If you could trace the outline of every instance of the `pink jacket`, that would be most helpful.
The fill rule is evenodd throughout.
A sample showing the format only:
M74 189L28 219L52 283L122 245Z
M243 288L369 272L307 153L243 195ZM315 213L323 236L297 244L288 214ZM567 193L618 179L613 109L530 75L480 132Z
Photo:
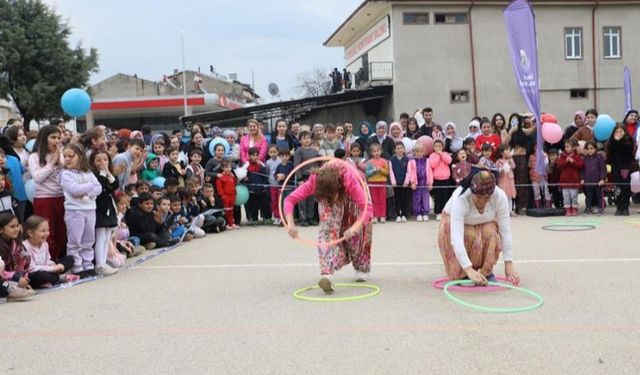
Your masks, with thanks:
M341 170L342 180L342 185L344 186L347 198L353 200L357 205L361 213L365 208L365 204L367 197L356 175L357 172L350 168L346 168L343 166L337 166ZM310 178L296 189L285 199L284 208L285 214L292 214L295 206L301 201L315 194L317 175L313 173ZM367 209L367 213L365 216L365 223L369 222L373 216L373 208L370 200ZM327 163L323 168L331 164Z
M62 154L60 154L60 161L58 165L54 166L51 160L51 155L47 155L46 159L47 163L43 166L40 165L38 153L37 152L30 154L29 161L29 170L32 177L35 182L35 198L44 198L63 197L63 192L60 183L60 175L63 170L64 161L63 160Z
M449 166L453 160L448 152L443 152L439 155L434 152L429 156L429 165L432 171L433 179L438 180L446 180L450 178L451 172Z
M240 161L242 165L249 161L249 157L248 153L250 146L250 135L248 134L241 138L240 143ZM258 141L254 143L254 147L258 148L259 152L258 156L260 161L265 162L266 160L268 148L268 143L265 137L263 136Z
M417 185L417 164L414 158L409 161L407 169L407 177L411 185ZM429 162L426 163L427 186L432 188L433 182L433 174L429 167Z
M53 268L56 264L51 258L49 251L49 247L47 241L43 242L38 248L28 240L23 241L23 245L26 250L30 256L31 260L28 271L31 273L39 271L43 271L52 272Z

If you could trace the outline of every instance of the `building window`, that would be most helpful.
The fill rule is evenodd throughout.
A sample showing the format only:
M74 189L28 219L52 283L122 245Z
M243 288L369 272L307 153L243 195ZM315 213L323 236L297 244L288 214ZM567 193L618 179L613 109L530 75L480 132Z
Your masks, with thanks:
M588 89L571 89L570 92L570 99L587 99L588 97Z
M621 58L621 45L620 41L621 37L621 27L604 27L603 41L604 43L604 58L608 59L611 58Z
M429 24L429 12L403 12L403 24L408 25L424 25Z
M469 91L451 91L450 94L450 102L453 103L468 103L469 101Z
M468 22L467 13L435 13L435 24L467 24Z
M566 59L582 59L582 28L565 28L565 55Z

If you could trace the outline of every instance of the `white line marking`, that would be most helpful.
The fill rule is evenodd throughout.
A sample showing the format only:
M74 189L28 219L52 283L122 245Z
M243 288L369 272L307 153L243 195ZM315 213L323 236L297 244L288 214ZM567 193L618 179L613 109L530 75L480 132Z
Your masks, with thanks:
M191 265L170 265L164 266L160 265L154 266L148 266L134 267L137 269L229 269L252 268L290 268L313 267L318 267L318 263L287 263L283 264L213 264ZM640 258L582 258L580 259L542 259L522 260L514 261L515 264L533 264L556 263L608 263L631 262L640 262ZM387 262L373 263L372 266L387 266L391 267L402 266L427 266L442 265L442 261L431 261L427 262Z

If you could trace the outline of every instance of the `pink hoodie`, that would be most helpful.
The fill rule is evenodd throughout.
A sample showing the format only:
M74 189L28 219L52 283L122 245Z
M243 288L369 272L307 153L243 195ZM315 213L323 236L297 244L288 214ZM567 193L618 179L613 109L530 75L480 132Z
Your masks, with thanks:
M409 161L407 169L407 177L409 180L409 184L413 185L417 185L418 181L417 176L417 164L414 158ZM427 186L430 188L433 184L433 174L429 167L429 163L427 160L426 166Z
M58 165L54 166L51 159L51 154L47 155L46 158L47 163L43 166L40 165L39 157L36 151L29 156L29 170L35 183L35 198L44 198L63 197L63 192L60 183L60 175L63 170L64 160L61 152L60 156L60 161Z
M241 138L240 143L240 161L242 165L249 161L249 156L248 152L250 147L250 135L248 134ZM258 141L254 142L254 147L258 149L258 159L263 162L267 161L266 160L268 148L268 143L265 137L263 135Z
M451 172L449 166L453 160L449 154L449 153L443 151L440 155L433 151L429 157L429 165L431 169L434 180L446 180L450 178Z

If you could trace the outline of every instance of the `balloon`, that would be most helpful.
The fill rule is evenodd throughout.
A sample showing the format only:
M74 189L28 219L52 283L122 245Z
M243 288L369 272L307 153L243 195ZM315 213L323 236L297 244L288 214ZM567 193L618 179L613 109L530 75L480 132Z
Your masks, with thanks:
M151 181L152 185L160 188L164 188L165 180L165 178L163 177L157 177Z
M83 90L78 88L74 88L66 91L61 98L61 106L65 113L71 116L75 117L79 117L85 115L89 110L91 106L91 99L89 95Z
M598 117L595 125L593 130L595 138L599 141L603 141L608 140L612 133L616 123L609 115L604 114L599 116Z
M230 147L227 141L227 140L224 139L220 137L216 137L209 142L209 151L212 156L216 156L214 150L216 145L221 144L223 145L225 151L225 155L229 154L230 150Z
M239 167L235 168L234 173L237 179L240 180L244 179L247 175L248 171L246 166L242 166L244 167Z
M630 177L631 177L630 186L632 193L640 193L640 172L637 172L637 171L632 173Z
M433 140L431 137L427 136L422 136L418 138L417 142L422 144L424 146L425 150L425 155L428 155L432 153L433 149Z
M34 180L30 180L25 183L25 187L27 198L29 201L33 203L34 198L35 194L36 185Z
M423 116L421 112L419 110L415 113L414 118L417 122L418 126L420 126L424 125L426 121L425 121Z
M561 141L563 137L562 129L559 125L555 123L545 122L542 126L542 136L545 141L551 144L557 143Z
M235 206L239 206L243 205L247 203L249 199L249 192L248 188L244 185L236 185L236 197Z
M402 143L403 143L405 147L405 151L408 152L412 151L416 143L416 140L413 140L407 137L405 137L402 139Z
M25 148L30 152L34 152L35 139L30 139L32 140L27 141L25 145Z
M556 116L552 114L548 113L543 113L541 116L541 120L543 124L545 123L549 123L558 124L558 121ZM548 142L551 143L557 143L555 142Z

